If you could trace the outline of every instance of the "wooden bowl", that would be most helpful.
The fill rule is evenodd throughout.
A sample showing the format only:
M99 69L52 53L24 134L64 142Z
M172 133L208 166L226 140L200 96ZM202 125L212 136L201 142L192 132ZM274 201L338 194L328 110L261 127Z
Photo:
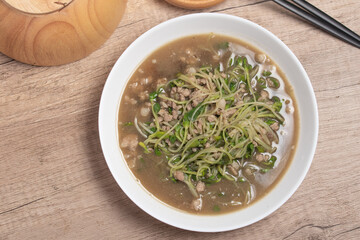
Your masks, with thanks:
M207 8L215 5L220 3L224 1L225 0L165 0L169 3L178 7L189 9L198 9Z
M87 56L102 45L111 35L118 25L125 11L127 0L29 0L25 1L21 0L0 0L0 52L12 58L21 62L34 65L47 66L59 65L69 63L83 58Z

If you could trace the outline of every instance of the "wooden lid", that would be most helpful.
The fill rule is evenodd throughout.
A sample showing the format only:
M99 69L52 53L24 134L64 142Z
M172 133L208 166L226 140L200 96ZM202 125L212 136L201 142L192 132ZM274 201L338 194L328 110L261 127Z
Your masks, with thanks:
M32 65L47 66L60 65L76 61L85 57L100 47L110 36L116 28L125 11L127 0L26 0L0 0L0 52L18 61Z
M225 0L165 0L169 3L178 7L189 9L198 9L207 8L215 5L220 3L224 1Z

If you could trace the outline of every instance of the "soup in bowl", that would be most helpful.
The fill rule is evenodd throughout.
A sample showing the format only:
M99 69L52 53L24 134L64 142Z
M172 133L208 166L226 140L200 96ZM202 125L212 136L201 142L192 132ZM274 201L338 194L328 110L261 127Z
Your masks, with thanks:
M244 19L222 14L195 14L174 19L161 24L139 37L123 54L115 65L106 83L100 105L99 118L100 139L105 157L111 171L121 188L139 207L158 219L174 226L194 231L224 231L248 225L266 216L279 207L291 196L303 179L310 165L315 150L318 126L316 101L310 82L300 63L287 47L273 35L259 26Z

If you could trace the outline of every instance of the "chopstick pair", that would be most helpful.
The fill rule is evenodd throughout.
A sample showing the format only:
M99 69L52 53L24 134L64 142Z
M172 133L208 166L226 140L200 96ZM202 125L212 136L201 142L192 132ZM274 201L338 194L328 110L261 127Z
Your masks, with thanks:
M290 0L296 4L294 4L287 0L273 0L274 2L296 14L301 17L305 19L316 26L338 38L360 49L360 36L355 33L346 27L342 24L331 17L311 4L304 0Z

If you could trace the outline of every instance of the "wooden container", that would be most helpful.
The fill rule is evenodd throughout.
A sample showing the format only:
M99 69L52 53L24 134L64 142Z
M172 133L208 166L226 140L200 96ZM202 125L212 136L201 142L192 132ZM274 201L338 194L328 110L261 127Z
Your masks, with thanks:
M189 9L198 9L207 8L215 5L220 3L224 1L225 0L165 0L169 3L174 5L178 7Z
M48 66L59 65L69 63L78 60L87 56L102 45L111 35L118 25L124 13L127 0L26 0L0 0L0 52L18 61L33 65Z

